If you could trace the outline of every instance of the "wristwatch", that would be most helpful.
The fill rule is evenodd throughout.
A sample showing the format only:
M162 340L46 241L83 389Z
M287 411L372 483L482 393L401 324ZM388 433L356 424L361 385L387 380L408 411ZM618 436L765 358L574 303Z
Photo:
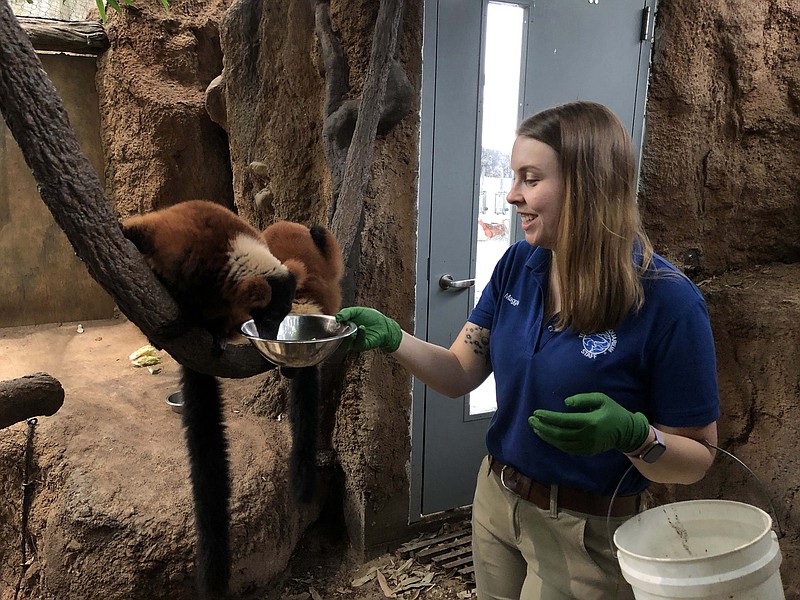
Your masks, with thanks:
M638 458L643 461L651 464L657 461L663 454L666 450L666 446L664 443L660 432L651 425L651 429L655 435L655 439L650 443L639 453Z

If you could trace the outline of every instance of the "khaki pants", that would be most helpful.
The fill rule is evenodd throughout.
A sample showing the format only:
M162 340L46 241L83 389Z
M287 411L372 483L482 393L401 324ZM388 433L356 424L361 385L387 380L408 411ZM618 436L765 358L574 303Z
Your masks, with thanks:
M550 512L520 498L503 487L497 475L490 471L487 457L481 465L472 510L472 545L478 600L634 600L633 591L622 576L619 565L610 548L605 517L594 516L560 509L556 518L551 517ZM628 517L611 518L610 528L612 532Z

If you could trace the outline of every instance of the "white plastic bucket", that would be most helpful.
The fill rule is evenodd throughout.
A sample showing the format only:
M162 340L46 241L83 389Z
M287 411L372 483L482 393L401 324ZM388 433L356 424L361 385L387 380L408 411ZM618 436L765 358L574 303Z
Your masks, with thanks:
M632 585L636 600L691 599L718 600L785 600L779 570L781 554L770 516L761 509L744 503L721 500L698 500L668 504L645 511L633 517L616 529L614 539L623 576Z

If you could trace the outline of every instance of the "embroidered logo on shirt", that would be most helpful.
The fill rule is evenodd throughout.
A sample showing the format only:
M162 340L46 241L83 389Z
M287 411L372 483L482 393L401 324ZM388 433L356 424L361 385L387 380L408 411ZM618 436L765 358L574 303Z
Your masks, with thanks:
M506 300L513 306L518 306L519 304L519 300L512 297L509 293L505 293L503 297Z
M617 344L616 333L612 330L607 330L596 334L588 335L581 334L583 348L581 352L584 356L593 359L601 354L613 352Z

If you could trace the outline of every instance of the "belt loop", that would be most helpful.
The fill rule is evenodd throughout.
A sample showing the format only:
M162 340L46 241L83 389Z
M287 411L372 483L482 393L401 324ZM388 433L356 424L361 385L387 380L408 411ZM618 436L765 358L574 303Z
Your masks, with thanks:
M558 518L558 484L551 484L550 489L550 518L554 519Z

